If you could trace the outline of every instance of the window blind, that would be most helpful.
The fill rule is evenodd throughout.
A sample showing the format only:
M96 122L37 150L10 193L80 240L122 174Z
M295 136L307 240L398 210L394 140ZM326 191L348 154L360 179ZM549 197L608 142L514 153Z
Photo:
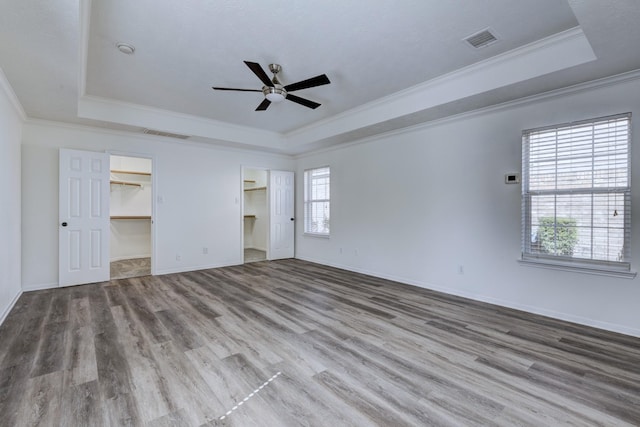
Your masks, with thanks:
M629 268L630 216L631 196L630 179L630 169L631 113L524 131L523 136L522 236L523 248L523 258L544 258L583 262Z
M304 229L305 233L324 235L329 235L330 227L330 167L323 167L314 169L306 170L304 174Z

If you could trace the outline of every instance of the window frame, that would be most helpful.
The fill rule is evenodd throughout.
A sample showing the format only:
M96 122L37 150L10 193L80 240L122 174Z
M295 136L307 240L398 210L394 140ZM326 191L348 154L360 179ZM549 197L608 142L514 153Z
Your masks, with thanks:
M315 203L328 203L330 213L331 207L331 168L327 164L326 166L322 166L305 169L303 175L303 229L304 235L323 238L330 238L330 225L327 232L315 232L310 230L311 220L311 206ZM328 172L329 184L328 198L324 199L312 199L314 180L312 176L314 171L322 170L327 168ZM330 223L330 216L329 218L329 225Z
M630 259L631 229L631 169L632 125L631 121L632 113L625 113L524 130L522 134L522 169L523 173L521 197L521 257L520 262L526 265L594 274L631 278L635 277L636 272L631 271ZM561 131L581 126L592 125L618 119L624 119L628 121L626 170L627 176L627 185L622 187L599 187L592 184L588 187L582 187L575 191L569 188L538 190L530 190L531 166L530 160L531 144L528 138L533 134L553 130ZM533 252L531 248L532 244L532 196L541 195L565 196L575 194L594 195L603 194L618 194L622 193L624 202L623 241L623 259L619 261L602 260ZM588 158L598 160L593 153L595 141L593 137L589 140L593 152ZM553 157L554 163L565 159L557 157L557 151ZM560 172L556 169L554 173L556 183ZM554 216L554 227L558 227L557 217ZM554 200L554 212L557 208L558 202ZM593 222L590 227L592 234L594 229ZM592 199L591 204L592 211L594 206ZM555 142L557 148L558 141L556 137Z

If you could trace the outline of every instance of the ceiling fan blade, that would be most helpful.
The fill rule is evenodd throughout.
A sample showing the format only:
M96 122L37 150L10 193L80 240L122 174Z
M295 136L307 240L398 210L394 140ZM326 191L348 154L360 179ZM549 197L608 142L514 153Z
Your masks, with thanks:
M265 85L270 87L274 87L274 85L267 75L264 70L260 65L260 64L254 62L244 61L245 63L256 75Z
M330 84L330 81L326 75L323 74L318 76L314 77L295 83L284 86L284 89L289 92L295 91L308 88L319 86L327 84Z
M287 94L286 99L307 107L313 109L315 109L321 105L321 104L290 94Z
M261 103L256 109L255 111L263 111L267 109L271 103L272 102L265 98Z
M216 87L212 87L212 89L216 90L231 91L235 91L254 92L262 92L262 90L256 89L250 89L232 88Z

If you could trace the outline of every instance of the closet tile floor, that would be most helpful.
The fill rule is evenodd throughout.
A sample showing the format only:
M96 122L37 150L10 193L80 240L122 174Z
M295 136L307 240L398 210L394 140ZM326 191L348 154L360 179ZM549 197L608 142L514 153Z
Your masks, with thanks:
M259 250L255 249L247 248L248 249L244 249L244 262L247 263L253 262L262 261L266 260L266 251Z
M144 276L151 275L151 262L150 258L137 258L135 259L129 259L111 262L110 267L111 280Z

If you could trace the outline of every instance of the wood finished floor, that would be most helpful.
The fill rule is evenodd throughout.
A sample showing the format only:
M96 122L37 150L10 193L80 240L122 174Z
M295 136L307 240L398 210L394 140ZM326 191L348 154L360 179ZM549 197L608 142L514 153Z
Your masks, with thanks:
M534 425L613 426L640 425L640 339L592 329L297 260L285 260L171 275L118 280L100 284L24 293L0 329L0 425L107 426L133 425L160 426L273 426Z

